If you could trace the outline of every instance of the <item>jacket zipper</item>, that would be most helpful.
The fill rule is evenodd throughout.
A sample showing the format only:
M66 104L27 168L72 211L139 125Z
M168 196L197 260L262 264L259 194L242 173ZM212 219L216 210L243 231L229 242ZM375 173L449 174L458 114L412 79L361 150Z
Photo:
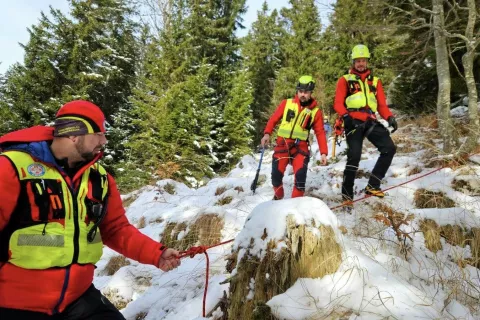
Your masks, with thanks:
M66 291L68 287L70 272L70 267L72 266L68 266L65 271L66 271L64 281L61 292L60 297L56 305L53 310L53 314L58 314L60 305L63 301L65 296Z
M64 179L69 187L70 194L72 195L72 199L74 224L74 235L73 239L74 243L74 252L73 256L72 263L73 264L77 263L79 254L79 229L78 214L77 193L74 189L73 190L65 179ZM64 299L66 291L68 287L70 272L71 265L67 267L63 285L60 297L53 311L54 315L55 314L59 313L59 308Z
M368 80L367 78L365 83L362 82L364 95L366 99L366 103L365 107L369 107L368 103L368 99L366 89L368 84Z

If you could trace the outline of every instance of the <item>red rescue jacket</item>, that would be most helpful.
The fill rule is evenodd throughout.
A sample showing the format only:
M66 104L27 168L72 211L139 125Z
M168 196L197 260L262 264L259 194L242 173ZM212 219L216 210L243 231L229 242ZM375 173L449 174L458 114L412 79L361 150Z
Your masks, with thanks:
M95 266L91 264L75 264L62 268L53 268L42 270L25 269L6 262L0 264L0 307L27 310L52 314L55 310L61 312L88 289L93 279ZM108 205L106 215L100 226L103 243L111 248L127 257L145 264L151 264L157 266L161 255L165 247L160 243L153 240L139 231L127 220L120 195L113 177L108 175L109 194ZM6 227L16 206L20 190L20 183L15 169L7 157L0 156L0 233ZM39 126L10 133L0 138L0 148L5 150L14 145L26 152L30 149L31 143L53 140L53 128ZM72 181L60 170L66 181L73 186L78 186L82 172L101 157L100 155L95 159L81 168ZM54 165L38 154L34 154L35 160L49 166Z
M328 147L325 133L323 123L323 113L319 109L313 120L313 125L312 127L315 133L320 152L321 154L328 155ZM283 100L277 107L274 113L270 118L268 122L264 131L265 134L271 134L276 126L282 119L286 104L288 100ZM291 139L285 139L281 137L277 137L277 143L285 143L289 144L295 140ZM300 141L299 145L298 147L304 151L308 151L308 145L306 141ZM298 105L299 111L304 109L300 104L298 97L299 96L295 96L293 100ZM316 100L312 99L312 102L308 108L312 108L318 105L317 104Z
M362 121L366 121L371 115L365 112L355 111L348 112L345 104L345 100L348 94L348 85L346 80L343 76L337 82L335 98L334 103L334 108L338 115L342 116L348 113L352 118L357 119ZM377 85L377 91L376 95L377 99L377 111L386 121L392 114L387 105L385 95L382 84L379 78ZM353 69L352 68L349 72L357 75L361 77L361 81L364 82L366 78L370 75L371 71L368 68L364 73L360 73Z

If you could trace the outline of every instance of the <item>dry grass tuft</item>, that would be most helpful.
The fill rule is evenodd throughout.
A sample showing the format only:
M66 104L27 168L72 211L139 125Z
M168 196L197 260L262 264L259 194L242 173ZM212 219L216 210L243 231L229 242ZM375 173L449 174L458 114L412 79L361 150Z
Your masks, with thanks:
M418 146L418 144L412 141L412 133L408 134L408 133L403 132L400 134L396 134L392 136L392 138L396 146L397 153L410 153L418 151L419 147L423 147L422 146Z
M453 179L452 184L452 188L457 191L473 196L477 196L480 195L480 184L479 179L467 180L462 179L462 178L457 177Z
M448 243L455 246L465 247L466 243L466 230L465 230L461 227L457 225L453 225L447 224L449 225L441 226L440 229L440 234L446 241Z
M438 225L434 220L429 219L425 219L420 222L420 228L424 235L425 241L425 245L427 249L435 253L443 248L440 239L440 229Z
M404 154L416 152L417 150L416 146L414 144L410 143L402 143L396 145L397 149L397 153L404 153Z
M470 260L471 265L476 266L474 267L480 268L480 228L472 228L468 234L467 233L465 241L470 245L471 250L471 254L472 256Z
M348 231L346 227L344 226L339 226L338 228L342 233L344 235L348 233Z
M238 186L233 189L239 193L242 192L244 192L244 190L242 186Z
M161 235L160 240L165 246L179 250L185 250L193 246L200 245L212 245L221 241L221 231L224 226L224 220L215 214L203 214L196 221L189 226L185 223L168 223L164 231ZM179 239L180 233L184 236Z
M159 178L161 180L168 179L172 179L179 172L181 168L179 164L174 162L165 162L167 163L160 164L155 173Z
M425 189L417 189L414 195L414 203L417 208L449 208L457 206L454 201L448 197L442 192L436 192Z
M138 197L138 194L134 195L132 195L127 198L123 199L122 202L122 206L125 208L129 207Z
M231 196L225 196L227 197L223 197L216 202L215 205L223 206L224 205L231 203L231 202L233 199L233 197Z
M160 242L166 246L172 248L178 249L179 250L183 250L183 245L180 249L179 245L184 243L185 242L185 238L179 240L178 237L181 232L185 232L187 228L187 224L183 222L179 223L169 222L160 236Z
M467 159L466 159L462 156L456 156L452 158L436 158L424 159L425 163L425 167L430 168L450 168L453 170L455 170L463 166L467 163ZM427 154L429 154L428 151Z
M341 249L336 240L332 227L319 226L320 238L304 225L297 225L293 218L287 217L287 228L286 243L288 248L283 248L278 252L276 242L272 240L268 244L264 258L260 261L258 257L249 255L249 247L246 253L236 266L237 273L230 281L230 289L228 314L230 319L274 319L270 312L269 308L263 308L266 302L276 295L283 292L293 285L298 278L315 278L336 272L341 262ZM235 254L229 258L226 269L232 269L232 262L237 259ZM248 300L244 299L251 290L254 299Z
M164 222L164 219L161 217L157 217L149 221L149 223L157 223L159 224Z
M399 127L404 127L408 125L410 125L414 128L436 129L438 129L438 123L437 119L436 114L428 114L424 115L419 115L411 119L404 118L404 119L399 120Z
M118 255L119 256L115 256L110 259L105 267L104 271L106 275L110 276L115 274L119 269L125 266L130 265L130 262L124 256Z
M356 179L363 178L369 178L370 176L370 172L367 172L362 169L358 169L356 173Z
M407 176L409 176L421 173L422 169L421 167L417 166L416 166L410 170L409 171L407 174Z
M130 301L124 300L123 296L119 295L118 289L110 289L110 288L102 292L102 294L119 310L124 309L131 300Z
M166 192L171 195L175 194L175 185L171 183L167 183L163 188L165 191Z
M142 312L138 313L135 317L135 320L144 320L148 314L147 312Z
M137 223L137 229L141 229L145 227L146 225L146 220L145 216L142 216Z
M220 186L222 187L217 187L215 194L215 196L218 196L222 194L226 191L226 187L224 186Z

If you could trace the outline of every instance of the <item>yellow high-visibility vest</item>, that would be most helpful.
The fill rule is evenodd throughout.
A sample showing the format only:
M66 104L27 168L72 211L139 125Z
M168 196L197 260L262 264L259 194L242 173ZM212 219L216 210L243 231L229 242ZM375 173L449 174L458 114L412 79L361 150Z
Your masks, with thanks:
M368 83L368 78L363 82L359 79L357 75L351 74L347 74L342 76L347 80L347 86L357 86L360 90L357 92L348 96L345 101L346 109L359 109L368 106L373 112L377 112L377 107L376 90L378 82L378 78L373 76L372 89Z
M298 105L292 99L288 99L286 103L281 124L278 131L278 136L286 138L295 139L299 139L305 141L308 139L309 132L319 108L315 107L311 109L307 108L303 108L299 113L298 109Z
M4 231L10 233L8 240L8 262L20 267L28 269L45 269L55 267L64 267L73 263L86 264L95 264L101 257L103 250L103 244L99 229L90 243L87 239L87 235L94 225L95 221L93 210L98 211L105 202L108 191L108 180L106 170L100 165L96 163L87 168L82 175L78 190L74 192L69 186L58 169L35 160L27 153L20 151L8 151L1 154L11 160L16 168L21 187L20 194L15 211L13 212L9 223Z

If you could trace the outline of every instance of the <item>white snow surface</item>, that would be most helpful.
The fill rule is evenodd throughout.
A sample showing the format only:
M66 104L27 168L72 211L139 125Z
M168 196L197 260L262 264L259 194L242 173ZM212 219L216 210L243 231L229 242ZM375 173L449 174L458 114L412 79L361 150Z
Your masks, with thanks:
M263 257L268 240L285 238L287 216L292 215L299 224L305 224L313 230L321 224L332 226L343 252L343 261L337 272L317 279L300 278L291 288L267 302L275 316L280 319L368 319L479 319L480 278L478 269L468 264L460 264L458 260L472 258L472 250L468 244L463 247L453 245L441 238L442 248L434 254L425 247L425 235L419 230L422 219L433 219L440 226L455 224L465 228L480 227L479 197L455 190L451 186L456 176L478 179L480 156L473 156L467 164L473 174L467 176L465 170L445 168L432 174L390 190L384 199L369 198L356 203L352 213L328 209L339 205L343 170L346 162L346 142L336 147L337 158L324 167L316 164L320 157L316 141L312 146L306 186L306 197L290 199L294 178L292 168L288 167L284 178L285 200L272 202L273 193L271 177L272 150L265 151L260 172L264 179L253 194L250 187L258 166L260 154L246 155L228 175L210 180L205 186L195 189L173 180L163 180L121 197L136 199L127 207L127 216L132 224L138 225L143 217L147 225L139 230L157 241L169 222L184 222L189 226L203 214L216 214L224 220L221 241L234 239L233 243L209 249L210 273L206 306L207 313L212 312L210 319L218 319L222 314L221 309L213 310L230 285L222 282L233 275L226 271L226 257L234 250L240 249L239 256L250 246L250 253ZM184 258L180 267L168 272L130 260L130 265L123 267L112 276L105 275L105 267L110 258L119 254L106 247L102 258L97 265L94 284L111 298L114 303L124 301L122 313L129 320L137 319L141 314L146 320L161 319L202 319L202 303L205 284L205 254ZM382 184L383 188L391 187L433 171L436 168L426 168L421 160L426 151L419 150L408 154L398 152ZM379 204L384 204L401 213L415 216L401 229L411 236L404 241L408 248L407 255L402 251L396 234L391 228L374 219ZM455 202L454 207L421 209L415 206L415 191L421 188L443 193ZM359 169L370 173L378 156L376 149L370 144L365 144ZM368 177L360 177L355 180L357 198L363 197L361 190L367 185ZM231 196L232 202L220 206L218 200ZM408 174L414 168L420 169L420 173ZM329 139L329 149L331 153L333 139ZM264 240L260 239L265 229L267 236ZM223 193L216 195L220 189L226 189ZM345 228L345 235L338 228ZM418 133L410 133L418 139Z

